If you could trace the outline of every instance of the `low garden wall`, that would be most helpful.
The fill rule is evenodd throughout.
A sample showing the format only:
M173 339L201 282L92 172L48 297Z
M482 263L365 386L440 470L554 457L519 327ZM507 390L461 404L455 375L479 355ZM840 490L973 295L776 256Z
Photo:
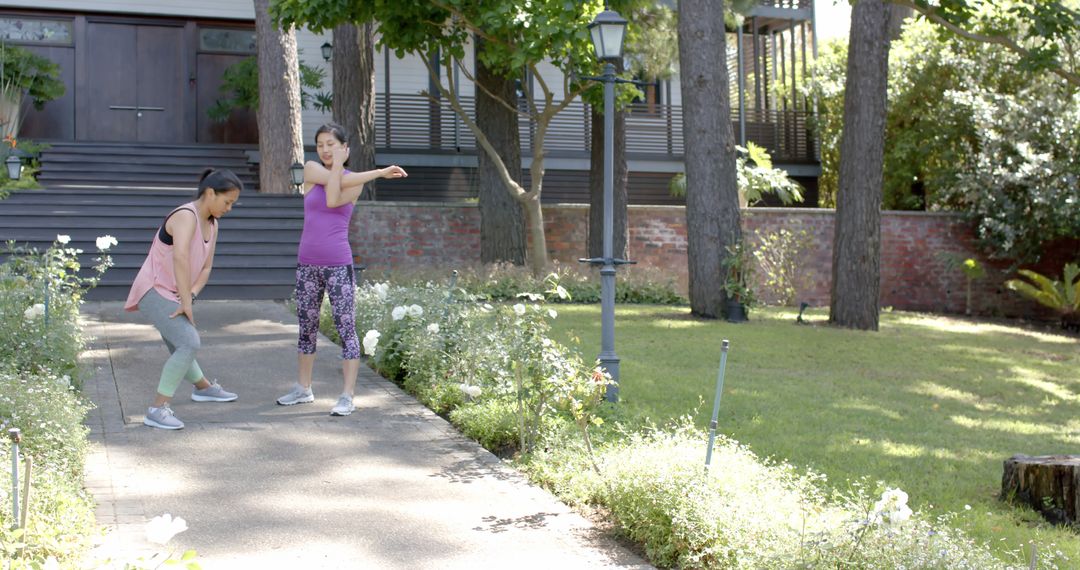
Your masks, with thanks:
M882 213L881 306L905 310L962 313L966 307L966 278L958 268L950 267L947 257L976 258L987 268L987 276L972 283L972 310L975 314L1038 317L1048 316L1039 307L1003 287L1009 263L991 261L976 249L973 228L957 214L889 211ZM478 264L480 256L480 215L475 203L426 203L376 202L360 204L353 216L350 237L357 261L381 271L412 267ZM808 247L797 258L801 277L796 298L816 306L828 306L830 296L834 209L755 208L743 210L743 232L749 238L786 229L792 232L806 231ZM652 268L674 279L683 293L687 290L687 245L684 206L631 206L629 256L641 267ZM546 235L551 259L576 266L578 258L585 256L589 207L582 205L544 205ZM1061 266L1076 252L1076 244L1064 244L1052 252L1038 270L1060 276Z

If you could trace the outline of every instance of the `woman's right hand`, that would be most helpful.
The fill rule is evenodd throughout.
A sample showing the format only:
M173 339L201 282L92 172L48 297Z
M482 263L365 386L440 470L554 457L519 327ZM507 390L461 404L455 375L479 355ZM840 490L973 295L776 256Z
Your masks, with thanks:
M170 315L170 318L174 318L180 315L185 315L192 325L195 325L195 321L192 308L190 301L184 302L186 301L181 300L180 305L174 313Z
M337 147L332 150L332 158L334 166L343 166L347 161L349 157L349 148L343 146L341 147Z

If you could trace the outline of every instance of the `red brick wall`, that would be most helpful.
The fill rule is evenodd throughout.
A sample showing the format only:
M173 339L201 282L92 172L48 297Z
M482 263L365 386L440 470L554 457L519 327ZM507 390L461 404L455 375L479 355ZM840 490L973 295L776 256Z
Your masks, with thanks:
M973 311L980 314L1046 316L1031 303L1004 289L1006 263L990 261L975 251L973 229L957 215L914 212L883 212L882 219L881 305L907 310L960 313L964 311L966 281L960 269L947 269L942 253L979 259L987 269L987 277L973 283ZM377 202L359 204L353 217L350 237L357 260L374 268L469 264L479 263L479 213L474 203L432 204ZM817 306L828 306L831 281L832 245L834 211L825 209L760 208L743 211L744 235L767 234L783 229L808 232L810 246L798 263L804 278L796 298ZM643 267L657 269L671 276L685 294L687 283L687 248L684 207L680 206L630 206L629 257ZM588 209L585 205L544 205L546 235L551 258L574 266L585 255ZM1058 275L1064 262L1076 252L1076 243L1057 248L1040 272ZM635 271L632 266L621 271Z

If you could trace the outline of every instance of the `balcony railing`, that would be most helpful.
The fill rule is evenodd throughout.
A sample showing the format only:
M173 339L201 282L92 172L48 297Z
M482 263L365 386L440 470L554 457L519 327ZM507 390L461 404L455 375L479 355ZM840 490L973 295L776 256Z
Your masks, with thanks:
M424 150L444 152L475 151L476 145L474 135L447 105L437 105L421 95L407 94L376 95L376 146L386 150ZM682 107L669 105L633 106L626 119L626 145L629 158L681 161L684 152ZM774 111L748 110L745 117L746 139L767 148L776 163L816 163L815 141L808 124L808 113L801 111ZM552 119L544 143L545 149L550 156L567 157L589 157L591 135L590 107L576 100ZM519 122L522 150L526 156L531 152L535 126L522 118ZM735 109L732 114L732 128L737 142L740 137L739 113ZM474 112L473 98L462 97L462 104L469 114Z

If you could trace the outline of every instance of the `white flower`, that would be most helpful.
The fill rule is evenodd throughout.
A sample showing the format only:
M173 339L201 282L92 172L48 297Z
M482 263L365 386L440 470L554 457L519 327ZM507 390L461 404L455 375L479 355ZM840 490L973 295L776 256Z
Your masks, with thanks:
M380 301L386 301L388 296L389 288L389 283L384 282L372 285L373 290Z
M43 316L45 312L45 308L43 304L37 303L28 308L24 312L24 319L28 320L32 320L37 318Z
M524 305L520 303L513 305L513 309L515 313L519 316L521 316L525 315L526 309Z
M107 251L109 248L118 244L118 241L113 236L109 235L104 235L96 238L96 245L99 251Z
M370 355L374 355L381 333L373 329L366 333L362 341L364 353Z
M56 237L56 241L62 245L65 245L69 243L71 239L69 235L62 234L58 234Z
M66 389L70 387L70 382L71 380L69 375L64 375L56 380L57 386L63 389Z
M561 299L568 299L569 295L568 291L562 286L560 285L555 288L555 294Z
M408 316L413 317L421 317L423 314L423 308L418 305L414 304L407 308L407 312Z
M557 318L558 314L557 313L554 309L548 309L548 313L549 317L553 319Z
M480 396L483 390L478 386L474 386L464 383L460 383L458 386L460 390L471 398L476 398Z
M903 522L909 520L913 513L911 509L907 506L908 497L907 493L899 489L895 489L889 488L882 494L881 498L874 506L874 512L872 517L875 522L879 522L884 519L890 524L898 524Z
M493 310L493 306L492 305L488 303L484 303L481 308L485 311L489 311Z
M432 333L434 334L438 334L440 330L439 324L437 323L432 323L427 326L427 330Z
M168 512L160 516L155 517L146 525L146 538L151 542L161 545L165 545L177 534L184 531L188 528L184 519L179 517L173 518Z
M43 566L42 565L43 570L60 570L60 566L58 560L54 556L50 555L46 560Z
M964 506L965 511L966 510L970 510L973 508L970 505L966 504Z
M406 307L400 306L396 306L392 311L392 317L394 321L398 321L404 318L407 311Z

